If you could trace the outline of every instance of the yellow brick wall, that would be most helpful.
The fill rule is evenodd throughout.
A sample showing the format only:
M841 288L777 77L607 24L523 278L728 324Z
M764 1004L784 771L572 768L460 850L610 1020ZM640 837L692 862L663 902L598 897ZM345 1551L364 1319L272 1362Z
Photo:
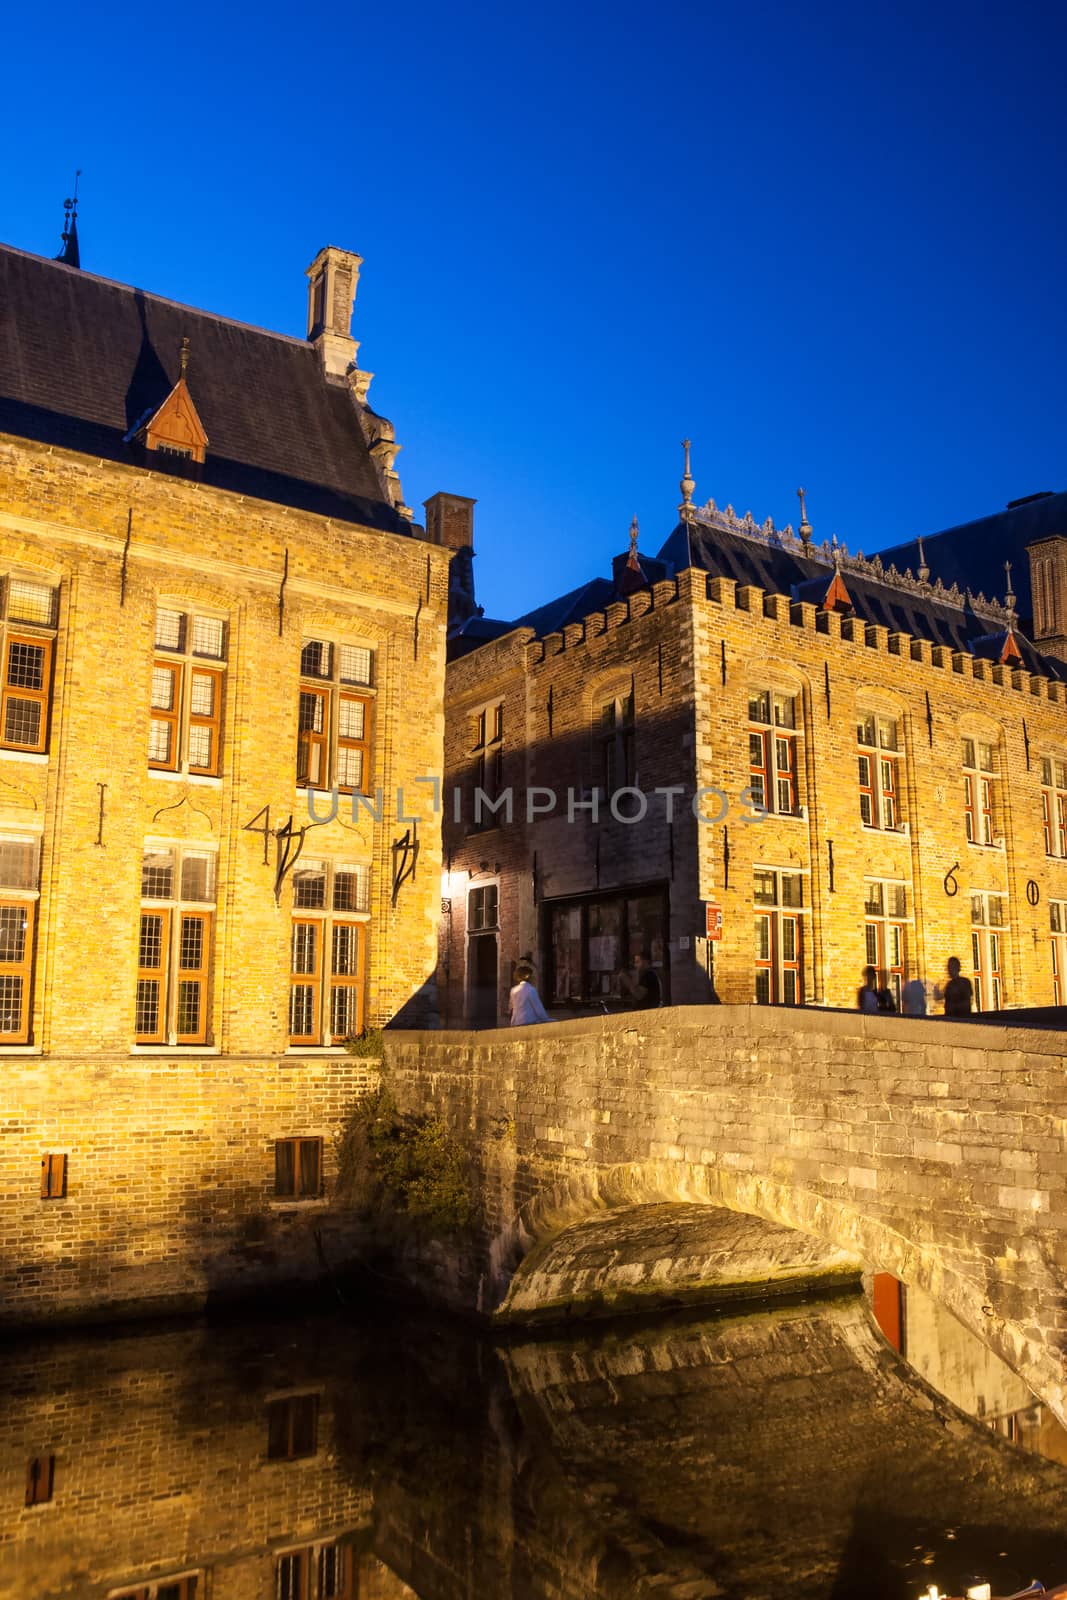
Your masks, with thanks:
M379 1081L375 1063L344 1055L224 1058L173 1053L109 1062L79 1058L22 1059L6 1064L0 1129L0 1324L185 1310L344 1268L358 1252L363 1235L349 1205L337 1195L338 1139L356 1103ZM287 1200L275 1195L275 1140L300 1137L323 1140L323 1198ZM50 1200L40 1197L41 1158L46 1154L67 1155L67 1195Z
M724 886L722 828L700 828L701 891L724 907L725 929L718 970L724 1000L746 1001L752 994L753 867L758 863L809 871L806 998L837 1006L853 1006L865 963L863 877L903 879L909 892L908 975L942 983L948 956L959 956L965 975L971 972L971 892L980 890L1007 895L1007 923L1002 936L1003 1004L1012 1007L1053 1004L1048 901L1067 897L1067 861L1045 855L1039 756L1067 749L1067 715L1062 687L1009 668L931 648L928 644L824 614L817 628L815 610L713 579L709 599L700 573L678 580L691 594L695 613L698 726L701 783L719 785L733 800L748 784L748 689L772 682L797 689L804 706L800 793L808 818L743 822L744 809L730 808L730 888ZM871 705L899 718L903 729L902 834L863 828L859 814L857 712ZM966 734L988 740L997 747L995 827L1003 848L967 843L963 798L962 739ZM834 844L834 892L829 887L827 840ZM945 877L954 866L958 893L946 894ZM1030 881L1039 887L1036 907L1026 899ZM722 645L726 644L726 683L722 683Z
M41 829L43 844L33 1028L34 1044L50 1054L110 1057L132 1045L141 857L145 837L218 847L218 895L211 991L211 1044L224 1053L273 1053L286 1049L292 879L274 904L274 841L264 866L262 835L244 827L266 805L273 825L310 820L295 775L300 646L308 634L369 645L376 651L373 783L385 791L385 818L379 825L363 811L355 824L343 796L338 819L308 832L305 854L368 864L372 868L365 1020L380 1026L420 994L434 970L439 892L439 830L420 776L440 775L443 732L443 627L449 553L418 539L380 533L152 473L0 437L0 563L61 585L51 736L46 763L0 750L0 829ZM148 771L147 752L154 616L160 597L192 612L201 606L226 615L229 639L220 778L192 780ZM416 874L391 905L392 843L406 826L395 821L397 787L424 819Z
M469 770L469 711L494 693L508 699L508 782L516 785L516 826L471 836L464 825L445 827L459 892L452 895L451 1025L462 1015L463 874L501 863L501 954L504 965L540 939L533 884L534 853L539 901L655 880L670 882L671 996L675 1002L706 998L703 901L717 902L724 911L723 938L714 951L716 993L725 1001L750 1002L754 993L754 868L758 865L804 873L804 997L808 1002L853 1007L865 962L864 877L902 880L908 895L907 978L921 976L932 994L952 954L971 972L971 892L1006 895L1007 923L1002 932L1002 1004L1011 1007L1053 1004L1048 899L1067 899L1067 862L1045 853L1040 775L1041 754L1067 754L1065 691L1053 683L829 614L692 570L537 642L518 632L450 664L447 680L446 786ZM633 678L638 782L649 798L648 818L637 826L564 820L566 789L592 784L596 765L595 701L602 688ZM776 687L796 695L803 712L798 744L800 817L756 820L741 795L749 788L748 701L750 688ZM900 833L863 828L859 811L857 711L861 705L897 718L902 728ZM963 805L962 738L990 741L997 749L995 830L1002 848L967 843ZM551 785L561 797L555 817L524 824L521 785ZM714 826L695 825L689 801L698 787L723 789L730 809ZM684 783L671 838L655 785ZM717 815L722 803L710 795L704 814ZM835 888L830 892L829 845L833 844ZM1026 896L1037 885L1036 907Z
M261 1321L256 1328L190 1326L170 1333L24 1344L9 1350L2 1382L7 1402L0 1430L0 1490L6 1514L0 1544L1 1600L99 1600L113 1592L181 1573L198 1572L197 1600L259 1600L274 1593L278 1553L339 1538L349 1544L351 1565L379 1580L380 1567L371 1554L372 1493L369 1480L340 1442L358 1399L346 1368L362 1338L309 1314L302 1327ZM273 1398L295 1393L318 1394L317 1452L306 1459L272 1460L267 1457L268 1407ZM55 1456L54 1499L40 1506L23 1506L28 1461L40 1455ZM377 1591L384 1597L404 1594L397 1580Z

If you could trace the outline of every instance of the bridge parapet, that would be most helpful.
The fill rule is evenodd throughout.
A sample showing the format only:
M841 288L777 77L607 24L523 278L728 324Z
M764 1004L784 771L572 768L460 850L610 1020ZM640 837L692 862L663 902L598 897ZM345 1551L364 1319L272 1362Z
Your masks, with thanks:
M1064 1350L1067 1346L1067 1034L1017 1027L809 1010L726 1006L673 1008L510 1030L387 1034L386 1058L400 1102L411 1110L435 1110L475 1157L483 1187L484 1229L475 1277L451 1278L438 1261L437 1293L491 1313L509 1312L519 1299L524 1263L565 1230L599 1215L669 1202L722 1207L785 1225L931 1293L993 1348L1063 1420L1067 1421ZM663 1256L668 1261L677 1247L665 1236Z

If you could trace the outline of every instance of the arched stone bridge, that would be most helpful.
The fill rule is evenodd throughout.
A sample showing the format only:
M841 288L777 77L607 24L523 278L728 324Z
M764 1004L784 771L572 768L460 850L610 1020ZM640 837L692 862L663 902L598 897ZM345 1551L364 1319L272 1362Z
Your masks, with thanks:
M707 1298L763 1282L787 1287L820 1271L883 1270L930 1293L1005 1360L1061 1419L1067 1423L1067 1035L1018 1027L824 1011L725 1006L676 1008L486 1033L386 1033L386 1062L401 1106L439 1115L474 1158L483 1188L484 1227L472 1260L457 1262L442 1252L419 1263L419 1281L453 1304L509 1319L632 1303L642 1295ZM759 1234L722 1212L762 1219L773 1226Z

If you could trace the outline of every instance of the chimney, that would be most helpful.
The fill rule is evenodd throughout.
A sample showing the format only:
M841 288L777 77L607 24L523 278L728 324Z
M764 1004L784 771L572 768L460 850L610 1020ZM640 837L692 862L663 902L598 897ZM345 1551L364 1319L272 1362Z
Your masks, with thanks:
M448 616L447 637L455 636L470 618L483 613L476 603L473 566L473 510L477 500L443 492L437 492L424 503L427 540L455 551L449 571Z
M327 379L344 379L350 368L355 366L359 344L351 335L351 320L362 257L329 245L321 250L306 271L309 281L307 338L318 350Z
M1033 617L1033 640L1042 652L1062 660L1067 660L1067 537L1059 534L1033 541L1027 548L1029 562Z

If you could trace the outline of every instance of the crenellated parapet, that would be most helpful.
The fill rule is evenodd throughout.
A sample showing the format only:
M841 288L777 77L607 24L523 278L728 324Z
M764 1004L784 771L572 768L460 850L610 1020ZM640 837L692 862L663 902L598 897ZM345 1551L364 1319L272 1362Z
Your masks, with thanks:
M852 554L836 538L816 543L801 539L790 524L778 529L770 517L758 524L749 510L739 517L731 504L720 509L711 498L704 506L689 508L688 521L695 525L750 539L769 548L786 552L800 559L819 563L830 571L837 569L911 595L927 604L931 602L972 612L1006 629L1014 618L1008 607L984 595L914 574L910 568L902 572L893 564L885 565L879 556L865 557L862 551Z

